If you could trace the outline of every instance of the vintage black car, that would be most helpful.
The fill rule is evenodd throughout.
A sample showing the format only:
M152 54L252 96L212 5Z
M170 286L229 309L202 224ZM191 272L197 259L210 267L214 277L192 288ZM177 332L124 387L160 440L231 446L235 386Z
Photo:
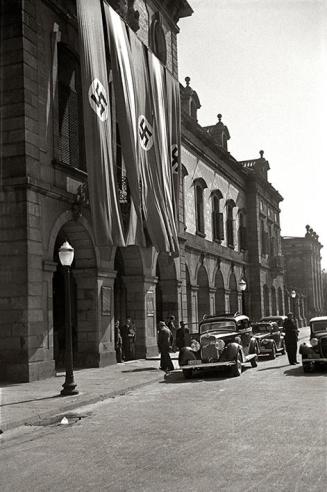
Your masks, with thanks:
M317 367L327 367L327 315L322 317L315 317L311 319L309 323L310 327L310 341L302 343L299 348L299 352L302 357L303 372L307 372L313 371Z
M286 349L285 346L284 333L277 323L269 321L262 322L252 323L253 335L258 343L259 351L259 355L268 355L275 360L277 354L285 354Z
M234 315L227 314L222 316L206 316L199 324L199 332L196 338L193 338L189 347L182 348L179 355L179 364L182 369L185 378L190 378L197 373L207 370L215 370L221 367L229 367L232 376L240 376L242 371L243 364L250 362L253 368L257 366L257 361L258 345L256 340L253 336L248 316L238 314Z

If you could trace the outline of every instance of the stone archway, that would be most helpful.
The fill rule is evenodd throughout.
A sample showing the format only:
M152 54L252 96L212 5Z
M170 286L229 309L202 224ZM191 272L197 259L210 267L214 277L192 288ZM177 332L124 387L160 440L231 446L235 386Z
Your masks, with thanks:
M176 328L178 325L178 291L176 271L175 263L172 257L166 253L160 253L157 258L156 271L156 275L158 279L156 290L156 305L157 323L161 320L165 321L172 315L174 315L176 319Z
M199 287L198 294L198 317L200 321L206 313L208 316L210 313L210 308L209 287L208 276L205 267L201 265L198 271L197 277L198 289Z

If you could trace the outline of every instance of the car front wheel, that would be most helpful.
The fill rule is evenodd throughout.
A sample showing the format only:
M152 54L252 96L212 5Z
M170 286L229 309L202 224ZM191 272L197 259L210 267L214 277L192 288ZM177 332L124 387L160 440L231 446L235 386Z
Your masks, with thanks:
M242 360L241 355L238 351L238 353L235 360L235 364L232 366L231 371L231 375L234 377L238 377L241 375L242 371Z
M258 363L257 365L257 357L253 357L255 358L252 358L250 362L252 367L254 368L257 367Z
M183 375L185 379L191 379L193 376L193 370L191 369L185 370L185 368L183 371Z

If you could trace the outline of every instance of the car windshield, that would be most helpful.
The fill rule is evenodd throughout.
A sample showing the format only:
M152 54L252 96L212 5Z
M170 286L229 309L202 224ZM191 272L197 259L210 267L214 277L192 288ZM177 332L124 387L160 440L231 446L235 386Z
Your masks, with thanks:
M261 324L253 325L253 332L255 333L259 333L266 332L264 333L271 331L271 326L272 325L263 323L264 324Z
M283 325L284 320L281 318L282 319L274 318L264 318L266 319L262 319L262 321L272 321L278 324L278 326L282 327Z
M236 330L236 324L234 321L230 320L223 320L221 321L215 321L201 324L200 329L200 334L202 334L208 331L217 331L221 333L228 333L235 332Z
M327 319L323 320L321 320L312 322L311 327L312 325L312 331L316 333L316 332L327 331Z

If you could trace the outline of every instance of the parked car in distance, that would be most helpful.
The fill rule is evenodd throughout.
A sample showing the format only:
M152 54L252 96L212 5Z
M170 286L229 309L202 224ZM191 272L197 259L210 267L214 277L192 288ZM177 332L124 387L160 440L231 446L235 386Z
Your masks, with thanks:
M313 317L309 322L310 330L310 341L302 343L299 348L299 352L302 357L303 372L311 372L317 367L324 367L327 363L327 316Z
M267 321L276 322L280 328L283 328L285 320L287 319L287 316L283 315L272 315L270 316L266 316L260 319L260 322L265 322Z
M257 366L257 359L258 345L256 340L252 334L252 330L248 316L236 314L235 316L230 314L215 316L207 316L199 322L199 329L198 336L191 341L191 346L180 349L179 358L179 365L183 372L184 378L190 378L195 374L207 370L215 370L222 367L229 367L232 376L240 376L242 371L242 366L249 361L253 368Z
M284 337L284 333L278 325L277 322L266 321L262 322L252 323L253 336L254 336L258 343L259 351L259 355L268 355L275 360L277 353L284 355L286 350Z

